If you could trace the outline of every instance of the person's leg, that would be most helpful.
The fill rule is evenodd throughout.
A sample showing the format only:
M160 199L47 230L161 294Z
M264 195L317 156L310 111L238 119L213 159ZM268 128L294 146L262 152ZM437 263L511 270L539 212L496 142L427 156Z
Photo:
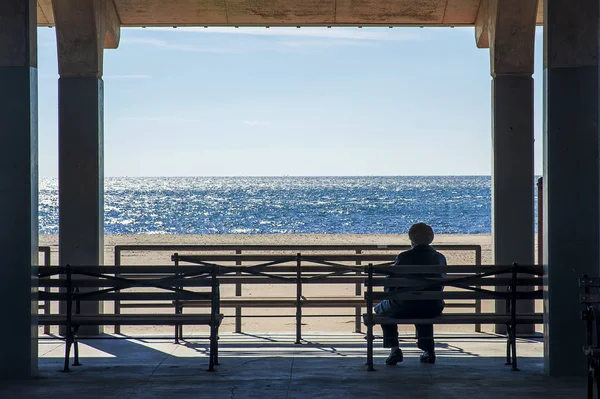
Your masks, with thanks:
M393 324L381 325L383 333L383 344L384 348L392 348L392 350L399 348L398 333L398 326Z
M423 352L420 357L420 361L424 363L428 363L432 364L436 362L435 345L433 337L433 325L429 324L424 325L415 325L417 333L417 345Z
M398 334L398 326L395 324L382 324L381 326L383 334L383 344L384 348L390 348L390 354L385 362L388 365L395 365L399 362L403 362L403 353L399 347ZM394 318L394 313L389 301L385 300L377 305L374 309L375 313L387 315Z
M416 330L417 334L417 347L424 351L434 351L433 326L432 324L424 324L422 325L415 325Z
M384 324L381 325L384 337L384 342L383 344L385 348L390 348L390 353L388 357L384 362L388 365L395 365L398 363L403 361L403 355L402 351L399 347L398 334L398 326L394 324Z
M399 347L398 336L398 329L397 325L390 324L386 325L381 325L383 333L383 344L384 348L392 348L392 353L394 349ZM394 317L394 312L392 306L388 300L384 300L378 304L374 307L374 312L378 314Z

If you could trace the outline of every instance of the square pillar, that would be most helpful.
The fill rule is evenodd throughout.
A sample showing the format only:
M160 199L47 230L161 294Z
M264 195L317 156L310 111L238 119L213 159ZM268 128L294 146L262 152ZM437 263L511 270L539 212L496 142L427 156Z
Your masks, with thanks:
M546 0L545 4L544 137L544 265L547 283L545 295L545 365L547 373L552 376L583 376L586 371L586 361L581 349L585 341L584 325L581 319L578 280L583 273L598 277L600 270L600 252L599 133L599 72L598 67L599 1Z
M95 76L86 77L60 77L59 82L59 255L61 265L103 265L104 243L104 204L103 133L103 80ZM81 311L86 314L102 314L102 302L83 301ZM83 335L95 335L102 332L102 327L91 326L80 329Z
M510 265L514 262L524 265L534 265L534 127L533 114L534 103L533 80L531 75L495 75L492 82L492 95L493 113L492 140L493 152L492 161L492 229L494 265ZM517 308L519 313L534 313L535 305L532 301L518 301ZM530 335L535 333L535 325L524 325L517 328L518 333ZM506 301L496 301L496 313L506 313ZM499 333L506 333L505 325L497 325L495 330Z
M4 322L0 331L0 379L28 379L38 374L37 281L38 241L38 178L37 137L37 69L36 52L37 5L35 0L3 0L0 13L0 135L2 142L0 146L0 232L0 251L2 258L0 265L0 313Z

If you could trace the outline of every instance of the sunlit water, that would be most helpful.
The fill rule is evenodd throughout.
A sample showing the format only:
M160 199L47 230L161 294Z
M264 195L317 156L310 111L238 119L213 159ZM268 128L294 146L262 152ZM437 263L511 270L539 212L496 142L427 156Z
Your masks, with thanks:
M404 233L413 222L425 221L433 225L437 233L455 233L460 234L491 233L491 216L490 177L456 177L241 177L121 178L107 178L105 182L105 234L216 234L239 233L261 234L280 233L346 233L387 234ZM45 178L40 181L40 232L44 234L58 234L58 200L56 179Z

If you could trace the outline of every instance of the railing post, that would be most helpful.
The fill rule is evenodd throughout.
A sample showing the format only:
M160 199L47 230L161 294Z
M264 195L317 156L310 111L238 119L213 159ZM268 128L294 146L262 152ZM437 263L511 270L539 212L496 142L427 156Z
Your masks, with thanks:
M50 266L51 264L51 251L50 247L46 247L45 249L44 247L44 266ZM47 300L45 300L43 306L44 311L45 315L50 314L51 308L51 301ZM49 333L50 335L50 325L45 325L44 328L44 334L48 335ZM52 288L48 287L44 290L47 292L51 292L51 289Z
M70 352L71 346L73 342L72 310L73 291L72 282L72 274L71 267L68 263L65 268L66 268L66 290L67 294L66 307L66 334L65 355L63 372L69 372L70 370L69 366Z
M209 371L214 371L214 366L218 364L218 357L217 350L218 340L217 333L218 335L217 324L217 313L219 306L217 272L217 266L213 265L211 268L211 315L210 338L209 368Z
M543 266L543 244L544 240L543 233L544 224L543 205L543 193L544 191L543 186L544 184L543 177L538 178L537 187L538 190L537 195L537 226L537 231L538 237L537 241L538 245L538 266ZM538 290L543 290L543 286L538 286Z
M118 268L121 266L121 259L120 255L121 253L121 249L119 246L115 246L114 251L114 266ZM121 306L120 299L115 299L114 302L114 313L118 315L119 314L121 314ZM114 325L114 330L115 334L121 334L121 327L118 323ZM115 277L120 277L120 273L115 273Z
M373 360L373 343L374 339L373 330L373 267L372 263L369 263L367 270L368 275L367 280L367 338L367 367L368 371L374 371Z
M593 314L588 304L584 302L585 308L582 312L582 318L584 319L586 327L586 345L591 348L593 344ZM593 389L594 383L594 374L590 371L594 369L593 361L591 356L587 355L588 374L587 379L587 387L588 399L593 399L594 397ZM583 285L584 290L584 294L588 295L590 292L589 284L585 281ZM589 275L583 274L581 279L587 279Z
M481 246L477 246L475 252L475 262L476 266L480 266L482 262L482 253ZM482 310L482 304L481 299L476 299L475 302L475 313L477 314L481 314ZM481 331L481 324L475 324L475 332L480 333ZM481 289L481 286L475 286L480 289Z
M506 335L507 339L506 352L506 360L505 365L512 365L511 346L512 348L512 332L511 330L513 326L511 322L512 318L506 325ZM512 297L510 294L513 288L512 283L506 288L509 295L505 300L505 309L507 315L511 315L512 311L511 307L512 303L511 299Z
M239 306L235 306L235 333L242 333L242 308ZM235 296L238 297L242 296L242 283L236 283L235 288ZM238 249L235 251L236 255L242 255L242 249ZM241 266L242 264L241 260L236 260L236 266ZM241 271L236 272L236 276L240 276L242 275Z
M297 252L296 271L296 340L295 344L301 344L302 336L302 328L301 326L302 322L302 308L301 304L302 294L302 286L301 263L301 254Z
M517 290L517 269L518 265L515 263L513 263L511 283L511 299L510 297L511 305L511 333L512 331L511 337L512 355L513 353L512 362L512 371L519 371L517 364L516 338L517 332L516 306Z
M362 329L361 316L362 307L358 305L355 309L355 333L361 333ZM362 283L358 282L357 281L355 289L355 295L360 296L362 295ZM355 265L359 266L362 264L361 260L357 260ZM362 254L362 250L358 249L357 248L356 253L358 255ZM358 270L355 275L359 275L361 274Z
M181 338L182 341L183 337L183 325L176 325L175 328L175 343L178 344ZM175 314L182 314L182 308L179 300L176 299L174 303L175 310ZM176 268L179 268L180 264L179 263L179 256L178 252L173 254L172 259ZM181 273L177 273L178 277ZM181 288L183 287L179 287L177 288Z

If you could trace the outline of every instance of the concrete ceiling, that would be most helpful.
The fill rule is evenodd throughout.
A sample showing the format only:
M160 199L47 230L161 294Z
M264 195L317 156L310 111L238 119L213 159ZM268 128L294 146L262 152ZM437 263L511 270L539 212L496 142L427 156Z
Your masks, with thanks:
M474 25L481 0L114 0L122 26L346 26L367 26L371 25L398 26L467 26ZM38 0L38 25L51 27L54 23L51 0ZM538 24L542 23L542 1L538 13Z

